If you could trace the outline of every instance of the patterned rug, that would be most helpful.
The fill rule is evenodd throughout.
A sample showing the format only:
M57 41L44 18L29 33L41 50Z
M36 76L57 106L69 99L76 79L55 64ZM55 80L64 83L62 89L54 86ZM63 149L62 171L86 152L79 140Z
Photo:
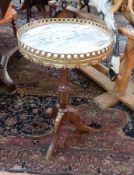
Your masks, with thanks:
M77 131L71 123L66 122L62 128L61 132L56 145L52 159L46 162L45 158L46 152L51 141L54 122L52 118L48 115L48 111L54 107L57 103L57 88L60 74L60 70L47 68L39 64L31 63L20 55L9 60L8 69L10 75L17 85L17 93L12 96L7 95L5 90L2 86L0 89L0 171L23 172L27 172L32 174L79 175L77 174L88 175L88 174L95 175L99 174L108 175L134 175L134 169L134 112L121 103L108 110L102 110L94 103L93 98L105 92L104 90L76 69L70 71L70 87L71 87L69 104L77 108L81 116L82 121L89 126L95 128L97 132L87 134ZM2 27L0 30L0 51L5 52L18 43L13 37L10 27ZM21 17L18 22L20 26L25 23L24 19L24 14L20 14ZM122 45L124 45L126 38L121 39ZM120 50L122 53L123 49L121 46Z
M74 101L79 112L80 112L82 121L89 126L100 130L97 132L88 134L82 133L76 130L71 123L64 123L51 160L47 161L45 159L46 152L51 141L52 136L51 131L53 123L49 116L45 115L43 111L48 106L54 106L56 98L42 98L32 96L24 97L17 96L13 99L4 99L6 105L9 104L7 111L6 110L7 115L3 116L1 120L1 136L0 145L0 169L2 169L14 172L22 172L37 173L41 174L45 173L52 174L94 174L130 174L134 171L133 167L134 157L133 153L134 149L134 144L133 139L125 136L123 129L128 119L127 113L117 109L110 109L103 111L91 100L87 102L76 98L71 100L74 107ZM2 104L1 111L5 111L5 104ZM34 103L41 104L35 106ZM42 109L40 105L45 106ZM20 98L20 103L14 103L19 101ZM77 106L79 102L80 106ZM14 110L14 113L10 112ZM5 133L8 135L3 135Z

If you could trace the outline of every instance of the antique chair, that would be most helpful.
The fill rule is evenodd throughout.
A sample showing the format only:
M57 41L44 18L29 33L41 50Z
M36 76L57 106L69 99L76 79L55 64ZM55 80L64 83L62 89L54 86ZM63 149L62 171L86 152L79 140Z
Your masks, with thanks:
M15 84L8 74L7 69L7 65L10 57L17 51L17 47L12 49L11 49L3 53L0 53L0 84L4 85L8 92L10 93L14 93L16 88L15 85ZM0 8L2 12L4 7L4 11L5 9L7 10L3 13L2 14L2 19L0 19L0 26L3 26L9 23L12 23L13 32L15 37L16 37L17 30L16 23L17 15L11 3L10 4L10 0L9 2L8 0L6 4L4 0L3 1L1 0L0 3Z
M130 24L134 25L134 1L132 0L114 0L113 3L112 7L113 11L113 12L117 12L118 11L122 13L128 20L130 23ZM58 1L54 0L50 0L49 2L48 0L48 4L50 9L50 16L53 17L55 16L55 9L57 5L56 2ZM87 7L87 12L90 12L90 6ZM70 0L69 2L71 2ZM60 14L61 16L61 13Z
M41 13L44 18L46 17L47 9L48 0L24 0L21 8L19 9L22 10L26 9L27 19L28 24L30 21L30 19L32 15L32 7L35 6L36 6L39 12Z

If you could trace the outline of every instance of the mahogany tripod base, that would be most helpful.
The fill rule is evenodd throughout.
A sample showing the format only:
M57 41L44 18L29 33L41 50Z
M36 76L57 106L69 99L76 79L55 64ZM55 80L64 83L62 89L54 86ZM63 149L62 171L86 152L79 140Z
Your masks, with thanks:
M62 126L64 122L64 121L68 121L72 122L75 127L80 131L85 132L93 132L97 131L96 129L86 126L88 125L83 124L80 118L80 115L76 109L69 107L65 109L63 109L57 108L53 110L52 115L52 117L55 117L56 116L54 129L53 130L53 137L51 143L49 147L45 158L47 159L45 160L50 160L52 156L56 143L58 137Z

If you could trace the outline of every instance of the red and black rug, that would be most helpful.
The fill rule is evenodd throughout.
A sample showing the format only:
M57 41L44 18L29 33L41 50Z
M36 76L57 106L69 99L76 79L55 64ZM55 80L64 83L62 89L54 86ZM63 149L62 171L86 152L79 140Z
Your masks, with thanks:
M99 129L99 132L91 133L82 133L76 130L71 123L65 123L63 126L55 148L53 156L50 161L46 161L45 158L46 153L51 141L52 136L51 132L53 128L53 121L46 111L56 105L58 99L54 96L38 96L17 94L13 96L8 96L1 93L0 100L0 169L15 172L28 172L34 174L94 174L133 174L134 170L133 168L134 156L134 143L133 138L126 136L128 129L132 131L130 127L129 117L127 113L119 109L114 109L102 110L90 99L86 99L79 97L71 97L70 103L77 108L81 116L82 121L87 125L94 128Z
M62 129L56 145L52 159L46 162L45 158L46 152L51 141L52 136L51 131L53 127L53 122L50 117L46 115L45 111L47 108L55 105L56 98L52 97L23 96L17 95L12 99L8 97L1 100L0 131L1 138L0 141L0 169L16 172L24 172L44 174L133 174L134 150L134 143L132 138L125 136L123 129L129 119L126 113L118 109L114 109L102 110L90 100L85 104L82 99L78 98L72 99L72 104L80 103L77 107L81 114L81 118L84 123L99 130L99 132L91 133L88 134L82 133L76 130L71 123L65 123Z
M80 111L82 121L86 124L99 130L99 132L85 134L76 130L71 123L65 123L62 129L54 151L53 158L49 161L45 161L45 156L52 137L51 131L52 131L54 123L46 111L56 105L57 101L57 87L60 70L46 68L42 65L29 62L21 56L16 57L11 59L8 65L8 69L9 73L17 85L17 93L12 96L7 95L3 88L0 89L0 171L24 172L28 172L32 174L36 174L79 175L95 175L99 174L104 175L134 175L134 112L132 111L122 104L118 104L111 109L106 110L102 110L93 102L93 98L103 93L105 91L96 84L83 75L80 71L76 70L70 71L70 85L71 89L70 94L71 98L69 103ZM13 46L17 44L16 39L12 39L13 35L2 27L0 30L0 50L10 49L10 45ZM24 22L24 15L20 14L19 23ZM123 44L127 38L123 38Z

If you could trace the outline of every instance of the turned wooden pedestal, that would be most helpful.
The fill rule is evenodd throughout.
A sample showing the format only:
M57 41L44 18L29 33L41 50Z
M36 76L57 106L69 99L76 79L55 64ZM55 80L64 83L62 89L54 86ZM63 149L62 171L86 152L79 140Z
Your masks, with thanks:
M64 121L69 121L73 122L73 123L78 130L86 132L93 132L97 130L92 128L91 128L85 125L81 122L80 115L76 109L72 107L68 106L67 106L69 98L69 90L70 92L68 77L68 69L66 68L62 68L61 70L61 74L60 81L58 89L58 99L59 107L53 109L52 114L52 118L55 118L55 123L53 131L53 137L51 143L47 152L46 159L47 160L49 160L51 157L55 146L60 132L61 128L63 125Z

